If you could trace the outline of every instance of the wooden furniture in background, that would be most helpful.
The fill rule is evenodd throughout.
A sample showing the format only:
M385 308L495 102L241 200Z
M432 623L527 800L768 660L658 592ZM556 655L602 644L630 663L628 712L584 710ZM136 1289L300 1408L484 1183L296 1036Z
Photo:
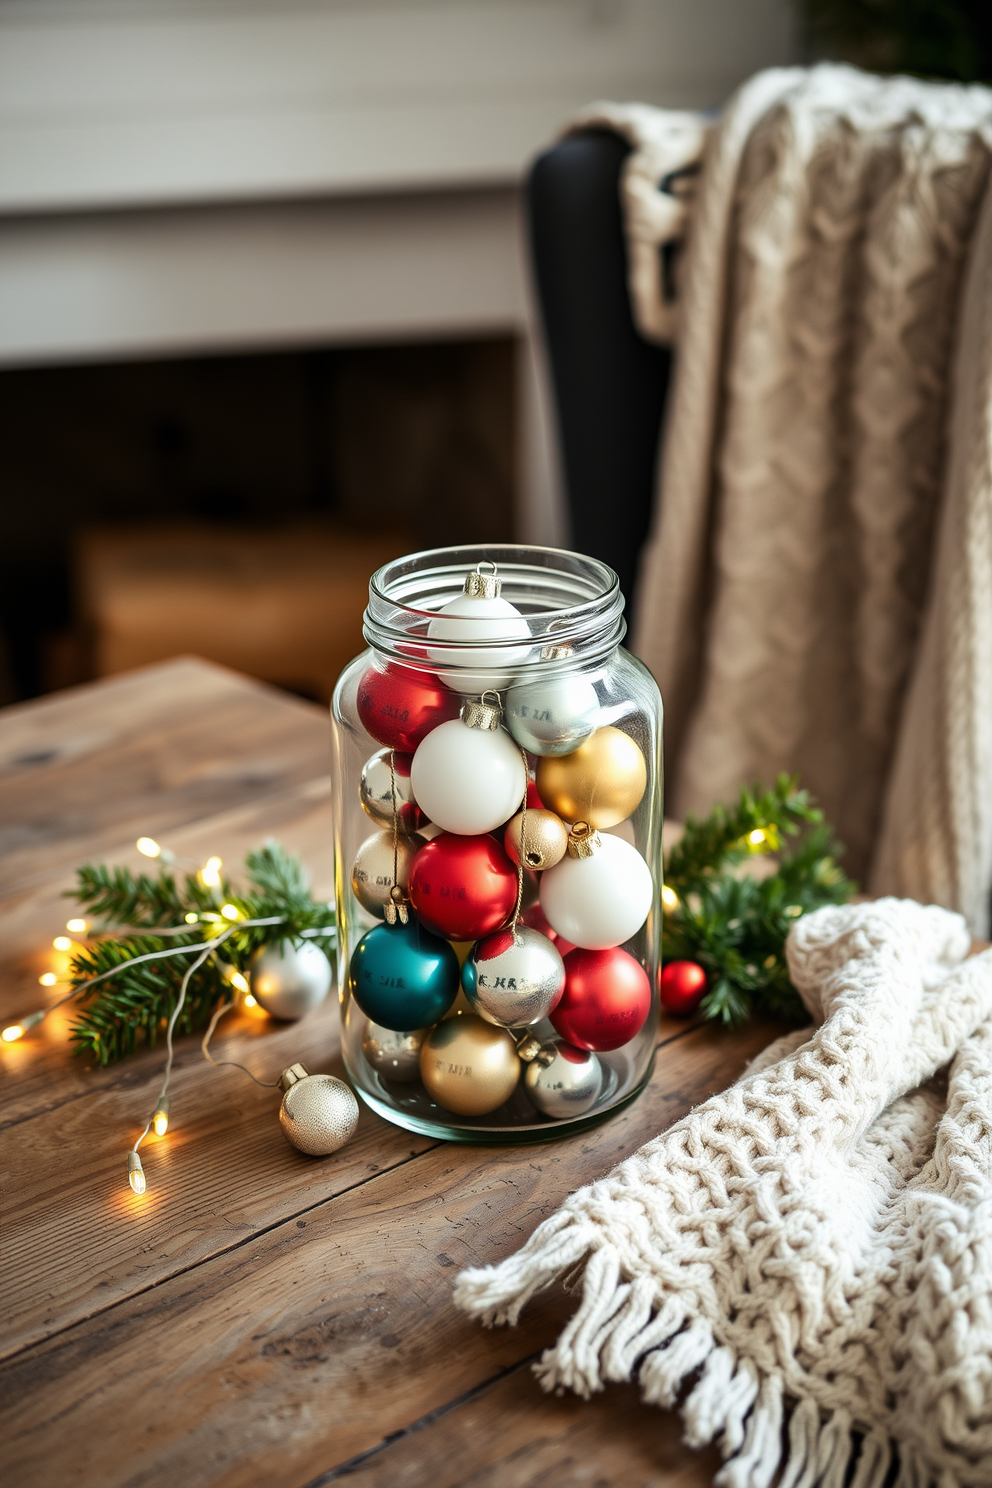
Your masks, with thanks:
M446 1145L401 1131L363 1109L356 1138L336 1156L313 1161L287 1146L276 1121L278 1097L230 1069L205 1068L195 1038L179 1042L169 1135L142 1148L149 1188L139 1199L126 1187L125 1153L144 1121L161 1073L161 1048L105 1070L72 1058L59 1013L23 1042L2 1046L4 1195L0 1440L9 1481L21 1488L173 1488L300 1488L345 1479L373 1488L522 1488L526 1483L698 1488L712 1480L719 1454L682 1448L679 1418L642 1405L633 1387L614 1387L592 1402L544 1397L527 1367L567 1320L574 1303L556 1288L530 1304L519 1327L488 1332L453 1309L450 1285L462 1266L493 1262L515 1249L573 1188L596 1177L734 1077L776 1030L756 1024L735 1035L665 1019L651 1086L633 1106L595 1130L563 1140L507 1148ZM216 852L233 868L249 847L272 835L307 861L321 895L333 891L327 724L323 710L199 661L185 659L0 711L0 1016L4 1024L45 1000L37 976L54 963L51 942L72 911L62 895L85 860L140 863L133 841L148 833L197 863ZM270 1080L293 1060L341 1074L334 999L296 1026L244 1019L221 1034L224 1050Z

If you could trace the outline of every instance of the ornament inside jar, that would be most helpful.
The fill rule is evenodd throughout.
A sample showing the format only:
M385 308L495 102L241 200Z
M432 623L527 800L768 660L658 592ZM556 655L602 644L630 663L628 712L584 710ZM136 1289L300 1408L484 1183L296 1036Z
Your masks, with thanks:
M505 851L491 835L469 836L443 833L424 845L414 858L410 873L409 890L412 906L418 917L429 930L452 941L472 941L490 934L505 924L514 908L518 887L517 874Z
M482 574L482 562L465 579L462 594L445 604L429 624L428 637L450 644L428 649L428 657L437 668L439 676L451 688L462 693L475 694L504 689L512 678L512 669L528 659L529 646L495 646L494 642L508 640L530 640L530 628L515 606L501 597L501 582L494 563L489 562L492 573ZM470 642L471 646L455 647L450 642ZM481 664L482 670L468 670Z
M352 955L350 967L350 989L355 1002L368 1019L390 1030L403 1031L421 1029L443 1018L457 995L459 980L458 958L449 943L429 932L410 915L405 923L397 916L394 922L374 927L363 936Z
M382 749L371 756L363 768L360 786L361 803L367 814L381 827L412 836L426 820L414 797L410 780L411 755L392 749Z
M533 1025L548 1017L560 1000L565 984L565 971L562 957L552 942L538 931L517 924L478 941L469 953L462 970L462 987L474 1012L491 1023L510 1028Z
M567 856L541 876L540 902L542 910L556 933L579 948L604 949L622 944L635 935L647 919L655 891L650 870L638 850L621 837L592 830L586 821L576 821L569 834Z
M488 694L494 701L465 701L458 719L442 724L429 733L415 753L411 767L411 783L415 799L432 823L443 831L468 836L491 832L506 823L521 804L527 784L527 771L520 751L501 726L501 709L496 694Z
M536 756L557 756L571 754L593 733L600 708L595 686L584 675L542 667L546 675L510 687L506 695L505 710L507 728L521 747ZM560 662L572 656L573 648L566 644L551 644L541 651L540 663Z
M602 950L574 949L565 958L566 985L564 993L550 1020L558 1033L571 1044L585 1050L606 1051L617 1049L630 1042L642 1028L651 1011L651 985L647 974L637 960L618 946Z
M543 1114L556 1120L583 1115L592 1108L599 1097L603 1081L603 1070L595 1054L586 1049L579 1049L560 1039L542 1047L538 1055L527 1064L524 1075L524 1087L529 1100Z
M536 785L543 804L568 822L584 821L597 830L608 828L627 819L638 806L645 792L647 781L646 760L636 741L620 729L608 724L597 729L577 748L567 755L542 757L537 760Z
M512 862L534 872L554 867L566 854L569 830L556 814L543 808L531 809L529 802L527 809L518 813L507 825L504 835L504 846Z
M445 1109L461 1115L478 1116L489 1114L507 1101L517 1087L521 1067L514 1039L506 1029L497 1027L473 1014L464 1014L437 1024L425 1039L420 1056L421 1078L430 1096Z
M362 1035L361 1045L363 1053L371 1066L382 1077L402 1083L408 1083L419 1079L419 1059L421 1047L429 1029L397 1031L369 1021Z
M370 913L382 919L395 886L406 891L412 864L417 853L424 844L424 839L416 834L406 836L388 831L380 831L367 838L358 851L351 870L351 880L353 891L360 904Z
M384 666L374 664L367 667L359 680L357 694L357 710L359 719L371 737L386 747L411 754L433 728L457 715L457 702L434 674L406 665L390 663Z

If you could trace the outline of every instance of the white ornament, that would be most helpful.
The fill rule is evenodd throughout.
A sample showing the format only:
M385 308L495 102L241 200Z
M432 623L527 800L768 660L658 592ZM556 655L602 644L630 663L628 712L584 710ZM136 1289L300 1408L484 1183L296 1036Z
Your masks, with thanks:
M354 1135L359 1117L359 1107L353 1091L341 1079L325 1074L310 1074L302 1064L294 1064L283 1072L279 1084L284 1093L279 1115L280 1125L288 1140L301 1151L309 1155L324 1156L337 1150Z
M448 642L490 643L497 640L530 640L530 627L514 605L500 597L501 581L495 576L476 572L467 575L463 593L444 605L428 626L428 637ZM451 689L468 694L481 694L488 690L503 690L512 679L512 669L528 659L529 646L491 647L487 645L479 651L474 644L463 649L448 646L429 649L428 655L438 670L438 675ZM470 667L483 670L463 670Z
M581 675L560 675L552 680L529 682L509 688L505 703L505 722L512 735L523 748L539 756L565 755L574 751L594 732L600 708L594 685Z
M257 1002L273 1017L284 1020L296 1020L324 1001L331 985L332 971L328 958L319 946L308 940L296 948L288 940L280 946L272 945L255 952L250 971L251 991Z
M463 705L461 718L441 724L429 733L414 754L410 776L416 799L432 823L444 831L460 835L482 835L504 824L520 808L527 782L525 766L519 749L499 725L500 709L484 703L469 702Z
M540 903L547 920L557 934L574 945L587 949L605 949L625 943L642 927L650 909L654 891L650 868L637 850L621 838L608 833L591 832L585 823L577 823L570 832L568 853L559 864L541 875Z

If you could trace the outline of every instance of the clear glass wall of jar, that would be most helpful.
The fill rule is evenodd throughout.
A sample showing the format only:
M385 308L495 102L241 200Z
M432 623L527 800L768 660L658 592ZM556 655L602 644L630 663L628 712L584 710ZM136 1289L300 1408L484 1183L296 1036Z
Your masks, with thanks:
M613 570L577 553L513 545L484 545L425 551L391 563L373 575L363 631L370 646L342 672L332 702L338 973L344 1065L360 1097L383 1116L411 1130L465 1142L548 1139L599 1121L638 1095L649 1077L656 1045L662 869L662 704L655 681L624 648L624 602ZM516 817L513 843L504 829Z

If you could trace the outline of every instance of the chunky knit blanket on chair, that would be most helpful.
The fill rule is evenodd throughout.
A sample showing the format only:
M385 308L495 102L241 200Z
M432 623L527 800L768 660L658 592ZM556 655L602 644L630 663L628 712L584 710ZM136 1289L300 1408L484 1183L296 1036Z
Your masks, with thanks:
M778 1488L881 1488L897 1462L899 1488L985 1488L992 1483L992 950L970 958L966 922L951 911L889 899L852 907L822 909L797 923L787 944L791 976L817 1026L774 1043L732 1088L715 1096L600 1180L574 1193L517 1254L497 1266L462 1273L455 1301L487 1323L513 1323L529 1297L558 1278L582 1278L582 1299L571 1322L537 1368L545 1388L571 1388L585 1397L608 1381L639 1380L645 1400L669 1407L680 1398L689 1444L718 1441L727 1462L716 1481L728 1488L767 1488L781 1468Z

